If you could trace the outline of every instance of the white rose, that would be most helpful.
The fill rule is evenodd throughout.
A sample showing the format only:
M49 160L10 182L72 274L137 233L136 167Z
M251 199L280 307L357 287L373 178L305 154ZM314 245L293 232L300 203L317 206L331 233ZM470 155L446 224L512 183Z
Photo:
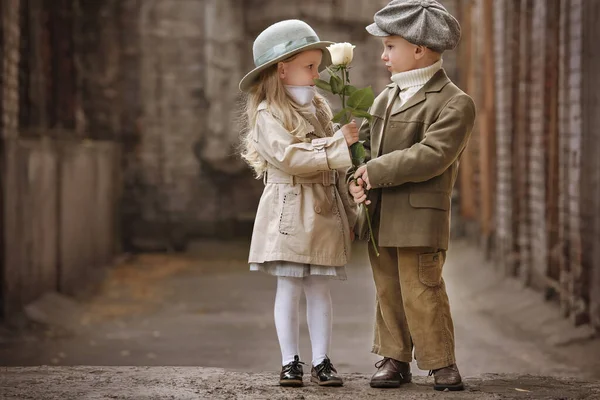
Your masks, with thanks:
M356 47L350 43L344 42L346 43L338 43L331 45L327 48L331 55L333 65L349 65L353 59L353 49Z

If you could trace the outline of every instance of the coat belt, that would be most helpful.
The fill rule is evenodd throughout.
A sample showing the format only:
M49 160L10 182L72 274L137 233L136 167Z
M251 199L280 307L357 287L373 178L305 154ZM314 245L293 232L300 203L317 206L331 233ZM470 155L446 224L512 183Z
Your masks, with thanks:
M263 179L263 183L286 184L292 185L299 184L322 184L326 186L337 184L338 176L337 171L335 170L319 172L308 176L303 176L291 175L279 170L273 169L268 169L265 173Z

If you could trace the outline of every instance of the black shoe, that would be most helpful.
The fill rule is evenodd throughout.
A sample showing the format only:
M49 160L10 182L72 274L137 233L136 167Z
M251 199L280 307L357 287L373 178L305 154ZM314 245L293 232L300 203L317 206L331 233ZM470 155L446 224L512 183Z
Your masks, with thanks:
M299 358L296 354L293 361L283 366L282 369L279 382L281 386L292 387L298 387L303 385L303 369L301 364L305 364L302 362L300 362Z
M328 357L326 357L321 363L316 366L313 366L311 370L311 381L321 386L343 386L343 380L337 374L337 370L336 370Z

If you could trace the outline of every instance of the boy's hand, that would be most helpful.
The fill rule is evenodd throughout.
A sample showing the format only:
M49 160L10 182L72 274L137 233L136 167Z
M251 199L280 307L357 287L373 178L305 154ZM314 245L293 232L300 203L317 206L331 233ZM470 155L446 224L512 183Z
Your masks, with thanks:
M354 175L355 180L356 179L361 178L362 180L366 185L366 189L370 191L371 187L369 179L366 165L363 165L357 169Z
M356 204L360 204L364 202L368 206L371 202L370 200L366 200L367 196L363 186L364 186L364 182L362 178L358 178L356 182L355 181L351 181L349 186L349 190Z
M345 125L341 128L341 130L346 140L348 147L357 142L358 142L359 138L359 131L357 126L355 120L352 120L351 122Z

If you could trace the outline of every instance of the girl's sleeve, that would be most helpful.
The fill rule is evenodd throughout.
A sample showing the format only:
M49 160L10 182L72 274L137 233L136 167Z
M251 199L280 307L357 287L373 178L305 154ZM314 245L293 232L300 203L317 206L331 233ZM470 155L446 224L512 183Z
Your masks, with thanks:
M255 144L256 151L270 164L291 175L297 175L351 167L350 153L342 132L338 131L331 137L313 139L310 143L301 142L287 131L266 109L258 113L257 124L251 134Z

